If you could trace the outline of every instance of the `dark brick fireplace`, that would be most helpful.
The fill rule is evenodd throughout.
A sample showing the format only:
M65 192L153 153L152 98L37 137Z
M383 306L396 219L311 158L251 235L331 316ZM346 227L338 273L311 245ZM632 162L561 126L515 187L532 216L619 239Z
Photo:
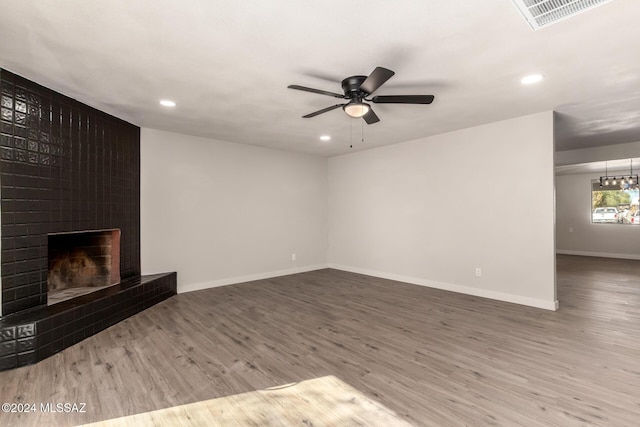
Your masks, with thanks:
M0 370L35 362L111 324L120 314L109 312L107 299L116 305L115 311L132 313L146 305L142 294L157 302L160 295L167 297L175 293L175 279L160 279L162 292L152 290L154 281L140 278L140 128L0 68L0 210L2 313L0 324ZM47 308L49 257L48 249L51 236L90 230L116 230L120 230L119 262L116 267L122 279L121 290L134 300L130 308L114 287L95 292L93 297L85 296ZM91 298L104 300L93 308L102 313L102 318L86 311L93 305ZM69 325L77 319L86 323L76 325L82 332L71 331ZM58 321L62 325L57 336L53 333Z
M120 271L122 278L140 275L140 163L139 128L11 73L0 70L0 160L2 304L2 315L6 316L47 302L47 246L49 233L56 233L118 228L122 231L121 242Z

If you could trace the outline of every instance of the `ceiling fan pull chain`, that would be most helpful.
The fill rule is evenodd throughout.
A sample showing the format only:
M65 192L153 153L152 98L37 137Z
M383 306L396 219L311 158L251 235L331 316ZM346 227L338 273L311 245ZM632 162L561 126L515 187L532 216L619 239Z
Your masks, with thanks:
M350 126L350 148L353 148L352 142L353 138L353 120L349 120Z

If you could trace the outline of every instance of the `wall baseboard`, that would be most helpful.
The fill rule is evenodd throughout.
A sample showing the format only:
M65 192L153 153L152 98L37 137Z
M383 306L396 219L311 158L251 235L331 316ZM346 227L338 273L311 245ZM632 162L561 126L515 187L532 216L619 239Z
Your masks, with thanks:
M228 278L211 281L185 285L178 285L178 294L183 293L218 287L300 273L329 268L387 279L416 285L423 286L480 297L517 304L554 311L559 308L558 300L552 301L532 298L511 294L446 283L365 269L335 264L321 264L319 265L307 266Z
M321 265L316 265L293 268L255 274L221 279L217 280L192 284L178 285L178 294L217 287L253 281L288 275L301 273L328 268L328 264L319 264Z
M625 259L640 260L640 254L622 254L616 253L594 252L583 251L563 250L557 249L555 254L584 256L595 257L614 258L621 259Z
M361 274L428 287L485 298L523 305L538 308L554 311L559 308L559 302L556 300L544 300L517 295L494 291L435 281L383 272L376 271L354 267L329 263L329 268Z

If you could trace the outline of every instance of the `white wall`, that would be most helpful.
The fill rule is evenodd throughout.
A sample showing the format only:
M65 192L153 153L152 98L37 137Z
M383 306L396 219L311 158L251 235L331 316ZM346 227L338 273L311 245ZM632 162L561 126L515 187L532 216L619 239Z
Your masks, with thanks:
M143 274L171 271L178 271L179 292L326 267L327 229L327 159L143 128L141 132L141 253ZM291 261L292 252L297 254L297 261Z
M554 152L552 111L434 136L414 141L331 158L329 162L329 262L331 267L555 310L554 191ZM482 277L475 277L475 267L482 267Z
M640 226L611 224L591 224L591 180L599 178L600 174L577 174L556 176L556 209L557 231L556 245L558 253L619 258L640 259ZM572 228L573 232L568 231Z

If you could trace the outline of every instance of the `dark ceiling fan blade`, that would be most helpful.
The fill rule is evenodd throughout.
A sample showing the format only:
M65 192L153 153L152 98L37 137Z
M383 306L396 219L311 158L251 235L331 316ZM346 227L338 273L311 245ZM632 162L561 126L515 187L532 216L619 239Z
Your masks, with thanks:
M344 104L337 104L332 106L331 106L315 112L303 116L303 118L311 118L324 113L343 106Z
M371 99L371 102L376 103L385 103L408 104L431 104L434 99L434 95L391 95L387 96L376 96Z
M377 67L373 71L360 86L360 90L368 94L372 94L374 92L383 84L395 74L394 72L388 69L381 67Z
M377 116L373 110L374 109L369 109L369 110L363 117L363 118L368 125L375 123L380 121L379 117Z
M345 99L345 96L342 94L335 93L306 87L297 85L289 85L288 88L298 90L310 92L334 97L338 98Z

